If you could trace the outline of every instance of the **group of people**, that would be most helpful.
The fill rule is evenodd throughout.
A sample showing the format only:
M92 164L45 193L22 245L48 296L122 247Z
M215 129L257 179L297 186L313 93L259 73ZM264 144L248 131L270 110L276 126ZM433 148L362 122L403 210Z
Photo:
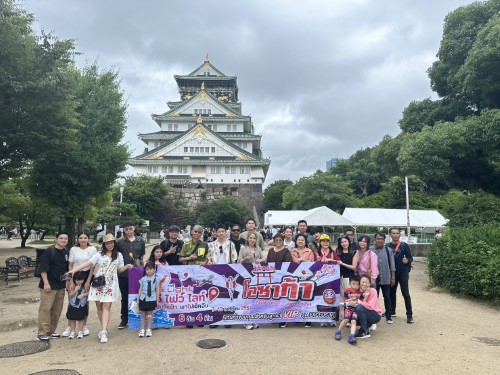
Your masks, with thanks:
M409 246L400 240L400 231L396 227L390 230L391 242L385 245L385 234L376 233L374 246L370 246L370 236L362 235L354 242L354 234L351 230L338 238L336 248L332 247L330 236L318 230L308 232L307 222L300 220L297 225L297 234L290 226L278 231L271 240L266 241L257 229L255 219L248 218L244 232L239 224L230 225L229 233L224 225L217 226L214 241L208 242L203 240L204 228L197 224L192 227L189 239L185 241L178 226L174 225L168 228L168 237L153 247L149 257L145 256L145 244L142 238L135 235L135 224L129 220L122 224L124 236L117 240L111 233L104 236L100 251L90 244L88 234L79 233L77 244L67 252L68 235L62 232L57 235L55 245L43 253L39 261L41 299L39 313L38 340L46 340L57 337L82 338L90 333L86 323L88 312L88 301L95 301L101 327L98 336L102 343L108 342L111 305L121 296L121 319L118 329L124 329L128 323L128 270L135 266L145 266L144 276L140 281L138 304L142 319L139 337L151 337L152 313L156 308L159 297L159 284L155 272L157 266L229 264L234 263L301 262L322 262L340 265L341 294L344 298L338 318L341 322L335 334L335 339L341 340L343 327L350 325L349 343L354 344L358 338L367 338L384 315L388 324L392 324L396 311L396 296L399 285L405 302L407 323L414 323L408 283L413 258ZM69 322L60 336L56 331L66 289L70 300L66 316ZM381 289L383 295L385 310L383 314L378 301L378 294ZM254 324L244 326L249 330L259 327ZM284 329L287 323L283 322L278 325ZM306 322L304 327L311 327L311 322ZM271 246L265 255L266 244ZM361 328L355 333L357 324Z

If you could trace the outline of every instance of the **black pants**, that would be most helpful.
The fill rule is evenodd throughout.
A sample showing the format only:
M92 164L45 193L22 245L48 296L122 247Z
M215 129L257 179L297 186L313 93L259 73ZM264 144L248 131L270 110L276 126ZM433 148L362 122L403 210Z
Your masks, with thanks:
M380 289L382 289L383 298L384 298L385 315L386 319L390 319L391 318L391 314L393 310L391 300L391 288L390 284L386 284L386 285L379 284L379 280L377 277L376 283L377 297L379 294Z
M409 289L409 271L404 271L400 272L396 271L395 274L395 285L391 289L391 301L392 313L394 316L396 309L396 296L398 285L399 284L401 288L401 292L403 296L405 304L406 312L407 317L412 317L413 315L411 300Z
M128 278L118 277L120 293L121 295L121 320L124 322L128 323L128 295L129 291L128 286Z

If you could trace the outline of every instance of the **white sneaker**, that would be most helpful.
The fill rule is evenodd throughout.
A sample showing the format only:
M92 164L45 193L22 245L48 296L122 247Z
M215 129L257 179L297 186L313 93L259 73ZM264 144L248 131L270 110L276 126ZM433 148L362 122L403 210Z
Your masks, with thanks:
M141 337L144 337L145 333L145 331L146 330L142 329L139 331L139 335L137 336Z
M146 337L152 337L152 331L151 329L147 329L146 332Z
M102 343L106 343L108 342L108 338L107 333L106 331L102 331L101 333L100 342Z
M82 331L83 335L84 336L88 336L90 333L90 331L86 325L85 324Z
M253 330L253 328L254 328L252 324L247 324L249 325L245 325L245 328L248 330Z
M327 327L327 323L323 322L319 325L322 327Z
M377 328L377 324L372 324L369 329L371 331L375 331Z
M84 336L83 331L79 331L77 337L77 339L82 339Z
M73 330L68 336L69 339L74 339L75 337L75 333Z
M71 329L68 325L61 334L62 337L67 337L69 336L71 332Z
M258 329L259 327L259 325L257 324L255 324L253 325L254 329Z

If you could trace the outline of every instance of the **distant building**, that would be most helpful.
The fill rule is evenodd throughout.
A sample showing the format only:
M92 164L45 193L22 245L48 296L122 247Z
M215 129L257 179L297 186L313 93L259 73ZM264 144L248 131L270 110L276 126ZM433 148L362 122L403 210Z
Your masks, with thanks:
M227 76L211 64L207 56L203 64L187 75L175 75L181 100L167 102L169 109L161 114L153 114L152 118L161 129L153 133L142 133L137 136L146 144L145 152L128 160L128 163L132 166L136 175L143 174L153 176L160 176L174 189L175 199L181 199L186 202L193 218L197 218L197 211L200 206L221 196L234 196L253 209L255 217L263 211L263 197L262 188L271 160L262 157L261 135L255 133L251 116L242 114L242 105L238 98L237 76Z
M331 169L336 166L337 162L341 160L345 160L346 159L338 158L333 158L327 161L326 162L326 171L327 171Z

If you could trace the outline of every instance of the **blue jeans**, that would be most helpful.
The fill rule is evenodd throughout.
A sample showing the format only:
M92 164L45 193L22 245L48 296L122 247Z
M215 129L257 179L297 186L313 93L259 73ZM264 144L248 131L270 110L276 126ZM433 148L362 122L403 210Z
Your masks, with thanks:
M365 332L369 332L369 328L372 324L376 324L377 323L381 320L381 316L376 312L372 310L370 310L359 304L356 306L356 310L358 317L358 323Z

